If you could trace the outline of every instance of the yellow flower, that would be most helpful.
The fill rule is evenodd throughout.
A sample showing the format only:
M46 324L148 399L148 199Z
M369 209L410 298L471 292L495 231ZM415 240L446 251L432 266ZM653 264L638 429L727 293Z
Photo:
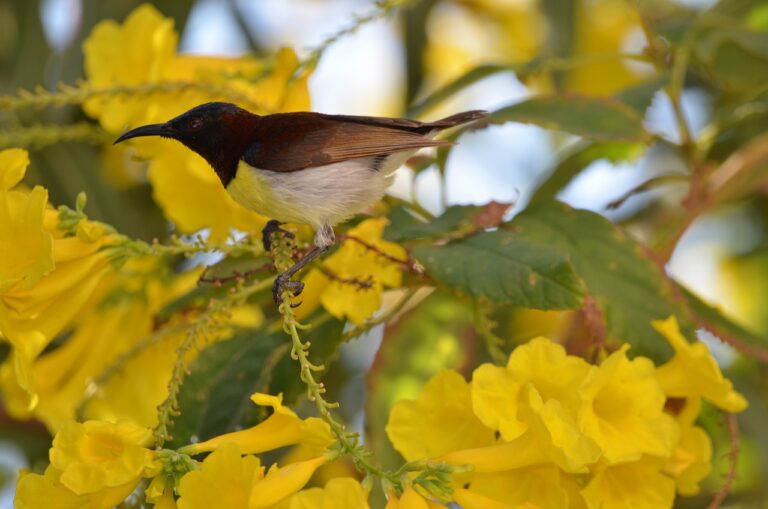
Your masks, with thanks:
M273 508L275 509L368 509L367 494L361 485L357 480L347 477L331 479L323 488L313 488L301 491L290 497Z
M473 374L472 387L472 400L474 412L486 426L499 430L503 439L509 441L519 436L527 429L527 425L519 419L518 413L520 390L524 384L530 384L538 393L544 403L554 399L570 412L575 413L580 404L578 392L574 388L579 386L589 371L589 366L583 359L573 356L568 356L562 346L545 338L539 337L515 349L510 356L506 369L488 364L481 365Z
M613 353L597 368L593 368L579 390L584 403L579 414L580 428L603 449L603 457L610 463L638 460L644 454L665 457L669 457L679 436L679 431L673 419L663 412L665 396L654 375L654 366L649 359L641 357L629 360L626 355L629 345L624 345L620 350Z
M11 190L23 177L29 163L28 152L20 149L0 150L0 295L18 282L23 281L24 287L28 289L35 285L40 278L54 268L52 237L43 227L44 212L47 204L47 192L44 188L37 186L29 193Z
M177 504L179 509L208 509L212 508L227 509L243 509L249 507L248 502L253 486L259 479L263 478L264 470L256 456L242 456L237 446L233 444L225 444L212 453L204 460L200 469L186 474L180 481L178 488L179 497Z
M641 461L608 467L596 473L589 483L581 492L588 509L603 509L627 507L630 500L632 509L668 509L672 507L675 494L675 485L673 480L660 472L656 461L642 460Z
M399 401L393 406L386 428L387 435L396 449L409 461L436 457L455 450L481 447L494 444L494 431L486 427L472 412L470 397L470 387L456 371L442 370L428 382L416 401Z
M144 470L150 466L154 457L154 453L145 447L151 442L151 431L145 428L138 427L126 421L116 424L98 421L88 421L82 424L72 421L62 427L55 437L50 452L51 465L61 471L60 483L76 493L80 494L91 493L108 488L138 482Z
M701 401L697 398L686 400L684 407L677 417L681 432L680 439L673 454L664 467L663 471L674 478L678 493L685 496L692 496L698 494L700 490L699 483L711 473L712 444L709 435L701 428L693 424L698 416L701 406Z
M346 240L339 249L325 260L323 265L329 275L324 274L322 270L313 270L305 278L305 285L313 287L311 302L305 303L306 309L302 310L303 316L310 312L309 305L320 302L329 313L338 318L347 318L355 324L360 324L372 315L381 306L381 296L385 287L399 287L402 282L402 271L399 263L393 260L407 260L406 250L397 244L382 240L383 231L388 221L384 218L372 218L364 221L346 234L357 239L374 248L374 250L352 239ZM319 298L313 298L319 292Z
M92 85L99 88L121 85L135 85L160 81L175 55L178 38L171 18L164 18L151 4L142 4L129 15L122 26L111 20L100 21L83 44L86 77ZM90 116L98 116L104 128L111 132L117 132L129 125L138 125L146 118L140 107L146 100L131 93L114 96L102 96L87 100L83 107Z
M266 476L257 456L242 456L239 447L233 443L224 443L213 452L203 461L201 469L187 473L180 481L178 491L180 497L178 501L178 509L206 509L213 507L224 509L257 509L270 508L300 490L308 481L317 468L327 462L327 457L321 456L280 468L276 465L272 466Z
M17 509L50 509L54 507L58 509L111 509L121 503L132 493L136 486L138 480L132 480L122 485L105 488L95 492L84 494L76 494L60 482L61 472L50 464L42 475L27 472L20 475L15 494L14 505Z
M671 316L665 320L652 322L653 327L664 336L674 349L675 353L672 359L665 364L657 368L656 375L665 393L671 397L700 397L729 412L739 412L747 408L747 401L742 395L734 390L731 382L723 376L721 371L706 345L700 342L690 343L681 334L675 317Z
M295 444L309 445L319 453L334 442L329 426L320 419L312 417L302 420L288 408L282 406L282 394L276 397L265 394L255 393L251 399L257 404L263 406L271 406L275 412L262 422L255 426L247 429L218 436L206 441L183 447L180 451L189 454L196 454L215 450L223 444L228 443L236 444L243 454L255 454Z

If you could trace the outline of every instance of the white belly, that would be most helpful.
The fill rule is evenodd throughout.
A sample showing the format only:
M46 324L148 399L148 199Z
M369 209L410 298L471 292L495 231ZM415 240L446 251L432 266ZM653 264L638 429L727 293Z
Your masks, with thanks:
M407 158L412 152L390 155L379 170L371 170L372 158L356 159L293 172L276 172L254 168L241 160L236 174L227 187L227 191L239 204L268 217L282 222L308 224L317 230L323 225L334 225L345 220L375 203L383 196L393 179L392 174Z

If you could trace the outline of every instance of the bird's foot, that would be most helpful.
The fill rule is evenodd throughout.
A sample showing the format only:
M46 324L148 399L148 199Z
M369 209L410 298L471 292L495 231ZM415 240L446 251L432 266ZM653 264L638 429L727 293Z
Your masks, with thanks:
M292 239L296 236L291 232L280 227L282 223L273 219L268 221L262 230L262 241L265 252L271 251L272 238L272 234L277 233L282 233L286 237Z
M282 304L282 294L283 290L289 290L294 297L300 295L304 288L304 283L300 281L294 281L290 279L290 275L284 273L277 276L274 282L272 290L274 302L279 306ZM291 304L292 307L296 307L300 304Z

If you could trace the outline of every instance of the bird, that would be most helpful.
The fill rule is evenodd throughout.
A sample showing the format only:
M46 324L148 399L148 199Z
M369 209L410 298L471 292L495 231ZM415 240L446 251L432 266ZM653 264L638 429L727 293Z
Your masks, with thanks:
M178 141L207 161L230 196L239 204L269 218L262 235L265 250L269 251L270 235L276 231L286 232L279 226L285 223L306 224L315 230L314 247L290 268L277 276L272 289L274 301L280 305L282 290L288 289L296 297L303 289L303 282L290 280L301 269L332 247L335 241L334 227L379 201L393 181L395 171L420 148L452 145L450 141L432 139L441 130L481 120L489 115L483 110L464 111L433 122L424 122L401 118L324 114L316 112L295 112L260 115L252 113L234 104L223 102L209 102L195 107L164 123L144 125L125 132L115 140L115 144L138 137L157 136Z

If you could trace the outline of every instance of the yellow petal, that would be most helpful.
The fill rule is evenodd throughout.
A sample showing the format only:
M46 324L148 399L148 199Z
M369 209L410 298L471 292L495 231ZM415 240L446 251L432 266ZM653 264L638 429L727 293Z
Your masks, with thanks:
M504 441L510 441L518 437L527 429L527 425L518 418L518 399L521 387L511 371L505 368L488 364L483 364L473 371L471 388L472 394L472 407L475 414L487 427L499 430Z
M313 488L301 491L290 497L271 509L368 509L367 494L358 480L347 477L330 479L324 488Z
M399 500L398 509L429 509L429 507L426 500L409 485L405 489Z
M502 501L512 506L530 504L541 509L558 509L570 507L569 496L566 491L561 485L564 476L556 466L549 464L540 466L530 467L489 474L475 474L472 478L469 490L473 493L498 501Z
M453 499L464 509L526 509L527 504L523 505L517 504L513 505L498 501L493 499L473 492L465 489L455 489L453 493Z
M314 472L318 467L327 462L327 458L321 456L313 459L293 464L280 468L273 466L264 478L256 483L252 491L247 505L248 509L261 509L268 508L301 489L307 483Z
M13 188L21 181L25 174L27 166L29 165L29 157L27 151L19 148L12 148L0 151L0 190L8 190Z
M24 288L29 289L54 268L53 241L51 234L45 231L43 223L44 215L47 204L47 192L44 188L36 186L28 195L20 192L0 190L0 297L19 281L24 281Z
M671 360L656 370L656 375L665 393L672 397L702 397L722 409L729 412L739 412L747 408L747 402L744 396L734 390L731 381L725 378L708 348L702 342L690 343L681 334L675 317L671 316L665 320L652 322L653 327L664 336L675 350L675 354Z
M629 500L633 509L668 509L672 507L675 494L675 488L674 481L660 472L656 462L647 461L638 462L625 464L609 467L595 474L589 483L581 492L589 509L597 509L626 507Z
M283 413L274 413L264 421L253 427L239 431L217 436L209 440L187 446L182 449L186 454L195 454L215 450L224 443L235 443L243 454L254 454L276 449L287 446L307 442L320 442L327 446L334 442L328 426L315 426L317 420L309 421L309 424L296 416Z

